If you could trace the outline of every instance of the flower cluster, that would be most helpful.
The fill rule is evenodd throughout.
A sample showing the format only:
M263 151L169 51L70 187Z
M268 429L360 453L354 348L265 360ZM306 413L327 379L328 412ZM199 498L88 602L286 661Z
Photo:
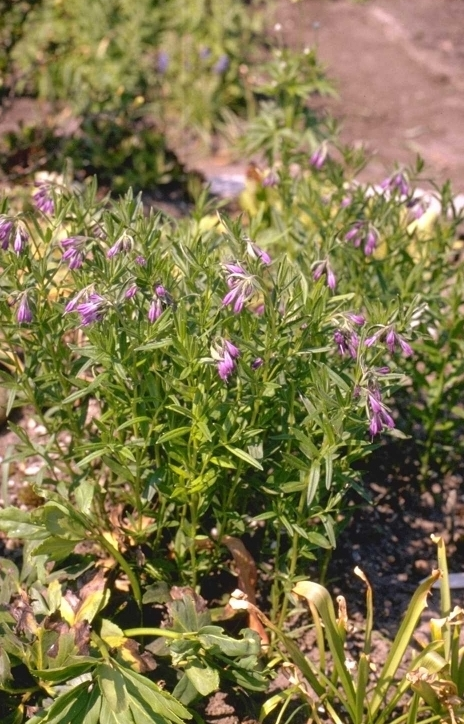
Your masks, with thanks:
M241 312L246 304L253 296L258 289L255 276L246 271L243 266L237 263L227 263L223 265L228 274L226 281L229 290L227 294L223 297L222 302L223 306L233 305L233 311L236 315Z
M148 313L148 318L151 323L154 323L161 315L166 305L167 306L172 306L173 302L172 297L168 293L164 286L160 285L157 285L154 290L153 296Z
M389 194L397 193L401 196L405 196L409 195L410 191L410 185L407 178L406 174L403 172L396 172L386 179L380 184L380 188L385 192Z
M211 346L211 355L217 366L217 370L220 378L226 382L236 369L236 360L240 355L240 351L233 343L228 340L222 339Z
M369 423L369 431L372 436L379 434L383 429L385 427L390 429L395 427L395 423L388 410L382 401L380 392L376 384L371 384L367 393L367 406Z
M379 238L379 234L373 225L363 221L356 221L345 235L345 240L352 243L357 248L361 246L364 242L364 252L366 256L372 255L378 243Z
M70 269L78 269L82 267L85 257L85 248L89 238L85 236L73 236L61 241L61 245L65 250L62 256L62 261L65 261L68 265Z
M5 251L9 248L10 241L13 240L13 250L18 256L22 253L25 247L29 237L26 230L20 221L16 221L5 215L0 215L0 248Z
M33 202L37 209L43 213L49 215L53 215L55 210L53 197L51 193L52 189L51 184L42 182L36 182L35 186L39 188L33 196Z
M313 280L317 281L325 274L327 286L333 291L336 286L336 277L328 261L325 260L316 262L315 267L313 273Z
M110 305L109 301L104 297L93 291L86 288L78 293L73 299L69 301L65 307L65 313L76 312L81 316L80 322L81 326L88 326L93 323L101 321L104 317Z
M126 253L130 252L133 246L133 239L131 236L124 232L110 248L107 252L107 258L111 259L115 256L121 253Z
M327 159L328 153L327 146L325 142L314 151L310 157L309 162L314 169L318 171L322 169Z
M342 316L342 326L334 332L334 339L339 351L342 356L348 355L354 359L356 359L360 341L359 336L354 327L354 325L361 327L365 324L365 319L363 315L350 312Z
M402 352L405 356L410 356L414 353L412 348L401 335L398 334L392 326L380 328L376 333L365 340L365 346L370 347L375 346L380 341L384 341L390 353L394 352L396 347L399 347Z

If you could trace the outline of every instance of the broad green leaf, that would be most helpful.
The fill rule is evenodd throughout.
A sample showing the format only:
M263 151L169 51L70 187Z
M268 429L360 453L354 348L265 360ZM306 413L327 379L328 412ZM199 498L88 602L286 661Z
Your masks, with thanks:
M32 552L34 556L47 555L52 560L59 561L68 557L73 551L78 541L74 540L66 540L62 538L54 536L50 536L38 545L38 546L34 548Z
M194 685L184 672L173 691L173 696L177 699L183 704L187 706L198 697L198 691Z
M14 507L10 507L0 511L0 530L8 534L10 538L29 539L41 539L46 535L46 531L43 525L36 523L31 513Z
M186 710L184 706L171 695L159 687L153 682L147 678L131 670L122 667L118 665L118 669L124 677L127 689L127 694L133 699L142 701L148 710L165 718L165 720L175 722L175 724L182 724L182 721L191 719L192 715Z
M207 696L219 688L219 675L218 670L208 666L202 666L194 663L186 665L185 669L185 673L188 678L202 696Z
M101 623L100 636L105 643L112 649L117 649L121 647L127 639L123 632L118 626L108 619L102 619Z
M111 710L115 714L119 714L127 710L128 703L127 702L126 689L124 677L118 669L106 663L102 663L97 666L96 670L96 674L101 691Z
M233 657L241 657L251 655L259 655L261 648L258 634L249 629L245 629L241 631L242 639L235 639L225 634L223 629L218 626L211 625L202 627L198 632L198 638L202 645L207 649L215 647L219 648L226 656Z
M30 669L31 674L35 677L42 680L57 683L66 682L72 679L90 671L95 667L95 659L88 658L80 659L74 657L74 662L67 662L65 666L61 667L37 670L33 669Z
M81 683L71 690L59 696L47 710L45 716L36 716L29 720L28 724L95 724L99 720L94 716L99 714L99 708L101 705L100 693L96 687L92 686L91 682L87 681Z
M0 647L0 689L4 685L7 680L11 679L11 669L9 657L2 647Z

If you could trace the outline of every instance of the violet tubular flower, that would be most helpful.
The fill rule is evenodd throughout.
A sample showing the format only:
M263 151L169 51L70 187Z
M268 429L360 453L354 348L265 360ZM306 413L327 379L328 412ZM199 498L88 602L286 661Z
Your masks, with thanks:
M15 233L13 243L13 249L15 253L19 256L24 250L26 246L29 236L25 229L18 224Z
M259 260L262 264L266 265L270 265L272 262L270 255L264 250L256 244L249 239L246 240L247 244L246 248L248 254L251 258Z
M223 340L211 347L212 358L216 361L218 374L221 379L226 382L236 369L236 360L240 355L240 351L234 344L227 340Z
M341 355L345 357L346 353L354 359L357 357L357 352L359 344L359 337L354 331L336 330L334 333L334 340Z
M47 215L53 215L55 210L53 198L51 194L52 186L48 183L39 182L35 184L38 188L37 192L33 196L33 202L37 209Z
M315 268L313 274L313 281L318 281L325 274L327 286L333 291L334 291L336 287L336 277L328 261L325 260L318 263Z
M19 324L30 323L33 318L32 311L30 307L28 297L25 291L21 296L16 315L16 319Z
M318 171L322 169L327 159L327 147L324 142L320 147L315 150L310 157L309 162L314 169Z
M87 237L83 236L73 236L61 241L61 245L65 250L62 256L62 261L65 261L72 270L81 268L85 258L85 248Z
M81 326L88 326L93 323L100 321L104 318L109 306L108 300L94 292L90 292L86 289L80 291L77 295L66 304L64 312L66 313L77 312L81 318L80 322Z
M14 224L12 220L8 217L4 215L0 215L0 245L1 249L5 251L8 249L11 233L13 229Z
M248 272L238 263L228 263L223 265L228 273L226 281L229 291L222 300L223 306L232 306L235 314L241 313L245 305L253 296L256 290L256 286L255 277Z
M117 240L110 248L107 252L107 258L110 259L117 255L121 253L128 253L132 249L133 243L133 239L128 235L124 233Z
M395 427L394 421L383 402L382 403L380 392L377 387L373 387L368 392L368 417L370 422L369 427L369 431L372 436L379 434L383 429L385 427L391 429Z

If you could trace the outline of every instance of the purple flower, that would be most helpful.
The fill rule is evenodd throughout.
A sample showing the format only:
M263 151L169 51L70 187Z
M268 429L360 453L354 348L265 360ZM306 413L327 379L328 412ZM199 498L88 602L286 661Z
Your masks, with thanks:
M222 54L219 58L214 65L212 71L217 74L222 74L226 72L229 67L230 62L229 58L226 54Z
M370 434L374 436L380 433L384 427L391 428L395 427L394 421L382 401L379 389L375 385L367 392L368 412L368 417L370 422L369 427Z
M13 227L13 221L8 217L4 215L0 215L0 245L2 249L6 251L8 249L9 243L10 238Z
M240 351L233 343L228 340L224 340L224 347L232 358L233 359L237 359L240 355Z
M326 277L327 286L333 291L336 287L336 277L328 261L326 260L317 263L313 273L313 281L318 281L324 273Z
M131 283L126 290L124 295L126 299L131 299L137 294L138 288L136 283Z
M410 192L410 186L406 174L403 172L396 172L386 179L380 184L381 189L388 192L393 193L398 192L400 196L407 196Z
M62 261L66 261L70 269L77 269L81 267L85 258L85 246L88 238L84 236L74 236L66 239L61 242L61 245L65 250L62 256Z
M406 205L409 211L409 215L413 220L417 220L421 218L428 209L431 203L425 198L420 198L416 197L408 201Z
M133 243L133 239L128 235L125 232L110 248L107 252L107 258L112 258L116 255L122 252L126 253L130 251L132 247Z
M165 51L161 50L158 54L157 61L157 69L159 74L165 74L168 69L169 65L169 54Z
M256 244L249 239L246 239L246 248L247 252L251 258L260 260L264 265L270 265L272 262L270 255Z
M379 235L377 231L374 227L370 226L367 232L365 239L364 254L365 252L366 256L372 255L378 243Z
M142 256L138 255L135 259L135 262L140 266L146 266L147 262L145 258Z
M23 228L18 224L16 228L13 244L13 249L16 254L19 255L21 254L25 247L28 239L28 235L24 228Z
M350 206L352 202L352 197L348 195L343 197L340 203L340 207L342 208L346 208Z
M352 226L346 234L345 236L345 240L353 243L354 247L359 247L363 239L364 233L364 229L365 223L362 221L356 221Z
M262 181L262 186L265 187L273 187L277 186L279 182L279 178L276 172L271 170L264 177Z
M240 355L240 351L234 344L227 340L221 340L213 345L211 348L211 354L216 363L219 377L226 382L236 369L236 360Z
M253 370L255 370L262 366L264 364L264 360L262 358L258 357L253 361L251 366Z
M321 170L325 163L327 158L327 145L324 143L316 149L312 154L309 160L310 165L316 170Z
M365 323L365 318L363 315L354 313L348 313L346 316L350 321L359 326L363 326Z
M26 323L30 323L33 317L31 309L29 304L28 297L25 291L21 296L20 302L17 310L16 317L18 324Z
M357 351L359 344L359 338L355 331L339 330L334 331L334 340L338 348L341 355L349 354L353 358L357 358Z
M226 281L228 287L230 291L226 294L222 300L223 306L233 305L233 311L236 315L241 312L246 302L250 300L257 288L254 276L249 273L238 263L229 263L223 265L228 273Z
M104 317L109 305L108 300L94 292L89 292L88 289L84 289L73 299L68 302L64 311L67 313L76 311L81 317L80 322L82 326L87 326L95 322L101 321ZM86 301L81 301L83 299Z
M154 323L161 315L163 311L163 308L161 300L159 297L153 297L152 301L149 308L148 315L148 319L150 323Z
M33 196L33 201L37 209L44 213L44 214L53 215L55 210L54 206L54 202L51 193L52 187L50 183L39 182L35 184L38 190Z

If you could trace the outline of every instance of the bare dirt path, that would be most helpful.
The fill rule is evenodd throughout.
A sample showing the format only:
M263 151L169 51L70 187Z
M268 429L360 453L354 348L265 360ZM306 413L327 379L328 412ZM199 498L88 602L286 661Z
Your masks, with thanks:
M375 156L363 174L365 180L378 181L395 162L412 164L417 153L424 158L431 176L440 183L450 178L457 193L464 193L464 0L371 0L361 3L350 0L301 0L297 3L280 0L275 19L280 23L285 41L292 46L317 45L319 57L338 86L339 98L325 104L342 125L342 138L345 142L364 144Z

